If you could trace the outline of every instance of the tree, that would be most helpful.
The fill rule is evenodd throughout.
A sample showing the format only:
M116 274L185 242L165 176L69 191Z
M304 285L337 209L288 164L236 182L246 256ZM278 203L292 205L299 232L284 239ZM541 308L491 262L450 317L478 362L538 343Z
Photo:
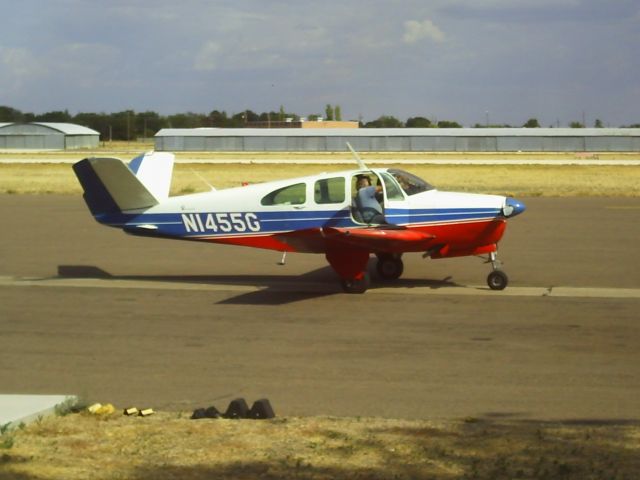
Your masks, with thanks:
M341 109L340 105L336 105L334 109L335 119L337 121L342 121Z
M223 128L227 126L229 122L226 111L221 112L217 110L213 110L209 115L209 121L211 126L214 127Z
M531 118L527 120L527 122L522 126L525 128L540 128L540 125L537 119L535 118Z
M37 115L35 121L44 122L48 122L69 123L72 119L72 117L67 110L63 111L55 111L47 112L43 114Z
M245 127L247 123L257 122L261 119L256 113L250 110L245 110L235 114L231 118L231 122L230 127Z
M85 126L99 132L103 140L110 140L110 123L108 114L102 113L82 113L82 112L75 115L72 120L73 123Z
M430 128L433 126L430 120L424 117L419 116L415 117L408 118L405 124L407 128Z
M439 128L462 128L462 126L458 123L454 121L441 120L443 121L438 121L437 126Z
M570 124L570 128L584 128L584 124L580 122L576 121L572 121Z
M132 138L147 138L151 137L159 130L165 126L165 122L156 112L150 111L146 111L141 113L136 113L134 117L132 133Z
M13 122L20 123L24 121L24 114L20 111L11 107L5 106L0 106L0 122Z
M597 128L603 128L604 126L602 120L598 119L596 119L594 123L594 127Z
M384 115L371 122L367 122L364 126L366 128L401 128L405 125L399 120L393 116Z
M334 111L333 107L329 104L327 104L325 108L325 114L326 120L332 121L333 119L334 121Z
M168 124L171 128L198 128L206 126L208 121L208 117L206 115L192 112L187 112L168 116L167 120Z
M111 130L112 136L111 138L115 140L130 140L135 138L135 134L134 130L135 126L135 112L132 110L125 110L125 111L114 113L109 116L109 126Z

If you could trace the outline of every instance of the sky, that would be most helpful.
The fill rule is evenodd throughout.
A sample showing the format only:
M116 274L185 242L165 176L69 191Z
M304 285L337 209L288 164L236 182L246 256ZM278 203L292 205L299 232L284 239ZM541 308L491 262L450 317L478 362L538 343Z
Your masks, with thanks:
M258 112L284 110L301 115L323 114L327 104L340 105L343 119L369 121L388 114L402 120L419 115L437 121L454 120L466 126L489 123L519 126L536 117L542 126L566 126L574 120L592 126L596 118L611 127L640 123L640 0L219 0L40 0L0 0L3 17L0 33L0 104L33 114L66 109L72 114L83 112L155 111L163 115L186 112L207 113L217 109L232 114L248 109Z

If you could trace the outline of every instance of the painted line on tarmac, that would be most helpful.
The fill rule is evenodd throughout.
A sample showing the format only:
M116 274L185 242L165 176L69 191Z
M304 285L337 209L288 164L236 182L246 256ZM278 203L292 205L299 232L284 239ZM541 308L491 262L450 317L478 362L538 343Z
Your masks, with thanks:
M249 293L261 291L299 293L341 293L338 287L328 289L326 284L284 281L263 285L223 283L207 283L136 279L100 278L29 277L0 276L0 287L47 287L132 289L209 291ZM390 286L372 287L369 294L416 295L498 296L517 297L559 297L582 298L640 299L640 289L623 288L571 287L564 286L544 287L523 287L513 286L501 291L494 291L485 286L475 285L445 285L413 286L399 285L395 287Z

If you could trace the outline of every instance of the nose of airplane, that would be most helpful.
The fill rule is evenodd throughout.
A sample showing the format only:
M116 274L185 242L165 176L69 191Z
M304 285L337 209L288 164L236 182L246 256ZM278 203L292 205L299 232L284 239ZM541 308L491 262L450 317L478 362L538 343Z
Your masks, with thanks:
M505 198L505 203L502 209L504 217L508 217L508 218L516 216L525 211L526 207L523 202L522 202L510 197Z

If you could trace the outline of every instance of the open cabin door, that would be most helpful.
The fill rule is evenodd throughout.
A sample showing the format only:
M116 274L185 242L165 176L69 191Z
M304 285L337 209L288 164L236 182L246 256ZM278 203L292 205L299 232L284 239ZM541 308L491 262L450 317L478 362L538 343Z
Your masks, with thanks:
M351 188L351 213L353 221L360 224L369 225L377 225L386 223L384 206L385 202L384 187L383 182L379 176L374 171L364 171L352 175L350 184Z
M387 223L396 225L409 223L409 211L407 203L407 198L395 178L387 172L379 172L378 175L381 178L384 189L384 210Z

